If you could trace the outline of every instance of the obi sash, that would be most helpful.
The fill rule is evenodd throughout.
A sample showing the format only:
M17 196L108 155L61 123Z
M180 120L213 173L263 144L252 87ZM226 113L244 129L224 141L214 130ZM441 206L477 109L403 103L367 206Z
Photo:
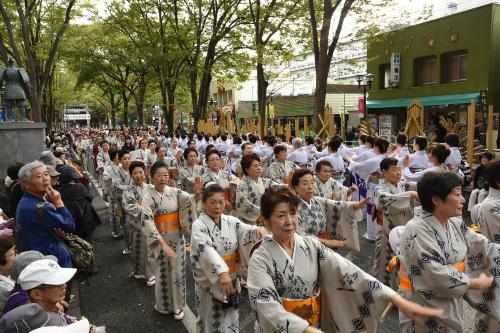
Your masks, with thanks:
M314 326L319 323L320 315L320 294L304 299L296 299L282 298L282 302L284 307L286 311L293 313L303 319L307 320L309 324Z
M165 234L171 231L180 229L179 216L179 212L174 212L176 213L172 213L163 215L155 216L154 219L155 224L157 229L160 234Z
M378 186L380 179L382 179L383 178L382 174L378 173L371 173L368 179L368 183L377 184Z
M239 265L239 260L238 262L239 256L237 251L233 253L225 256L223 256L223 259L229 268L228 274L231 275L238 271Z
M225 189L224 192L224 197L226 201L231 202L231 194L229 189Z

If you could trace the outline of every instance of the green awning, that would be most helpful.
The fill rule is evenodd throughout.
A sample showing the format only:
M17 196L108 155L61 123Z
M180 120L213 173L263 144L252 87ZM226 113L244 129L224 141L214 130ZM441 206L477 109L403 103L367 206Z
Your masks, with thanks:
M419 99L423 106L440 105L447 105L466 104L470 104L471 100L474 99L479 103L480 101L480 96L479 92L477 93L457 94L451 95L429 96L409 98L396 99L380 100L367 100L367 109L384 108L388 108L409 107L413 99Z

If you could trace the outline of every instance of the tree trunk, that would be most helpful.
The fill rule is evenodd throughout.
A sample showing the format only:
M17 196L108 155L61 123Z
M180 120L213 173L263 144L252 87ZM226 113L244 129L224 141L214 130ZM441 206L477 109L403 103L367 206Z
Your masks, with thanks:
M111 103L111 121L113 129L117 128L116 127L116 120L117 106L113 96Z
M197 72L196 67L192 67L194 68L191 68L191 85L190 83L191 99L193 116L194 120L193 128L196 132L198 129L198 123L201 116L198 103L197 81Z
M259 62L257 64L257 80L258 86L257 88L258 106L260 118L260 131L263 135L267 135L267 129L265 128L266 110L267 91L268 83L265 78L264 69L263 63Z
M207 114L207 106L209 95L211 81L212 79L211 72L205 71L203 75L202 80L200 84L198 102L198 106L200 114L200 119L206 119L208 115Z
M323 127L319 117L321 117L324 121L324 112L326 97L326 90L329 70L328 65L325 61L320 61L319 65L316 71L316 82L315 99L314 97L315 105L314 116L313 123L315 132L318 133Z
M127 127L129 126L128 111L128 106L129 100L126 94L125 88L122 89L123 107L123 118L124 126Z
M170 85L167 85L168 108L167 127L168 125L169 133L173 133L174 131L174 122L175 102L175 87L171 87Z
M55 108L53 94L53 74L51 74L48 80L47 91L48 89L48 97L47 120L47 129L49 132L52 128L55 122Z

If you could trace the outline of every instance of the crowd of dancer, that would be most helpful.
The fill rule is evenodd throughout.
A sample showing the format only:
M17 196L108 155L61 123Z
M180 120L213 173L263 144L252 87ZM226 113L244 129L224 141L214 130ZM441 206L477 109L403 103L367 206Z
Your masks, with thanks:
M198 332L238 332L241 288L247 288L250 304L255 313L255 332L376 332L377 322L395 306L399 309L401 332L464 332L463 306L465 300L477 311L474 332L500 332L500 292L498 288L500 270L500 164L490 152L483 154L473 182L474 189L468 208L475 224L473 229L461 218L465 201L461 189L470 176L464 168L457 134L447 134L444 143L430 144L426 137L416 137L410 150L405 134L398 134L395 146L382 138L358 135L358 146L348 148L338 136L324 142L313 138L259 137L255 135L210 135L187 133L166 136L157 130L114 130L73 129L53 141L53 149L71 150L95 160L96 177L111 211L112 236L123 240L123 254L131 257L131 276L155 288L154 310L181 320L186 306L186 261L190 260L195 281ZM357 223L367 220L365 239L375 242L373 270L370 275L345 258L347 252L361 250Z

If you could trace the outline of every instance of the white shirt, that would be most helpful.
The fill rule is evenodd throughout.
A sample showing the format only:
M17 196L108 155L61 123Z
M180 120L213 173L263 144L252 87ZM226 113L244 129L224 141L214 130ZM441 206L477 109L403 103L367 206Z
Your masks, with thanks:
M318 162L324 160L325 160L329 161L332 165L334 171L339 172L343 172L345 171L345 167L343 158L337 153L332 153L318 160Z
M304 147L300 147L291 153L288 157L288 159L289 161L301 164L306 164L308 161L308 155L306 151L305 152Z
M446 160L445 159L445 164L448 166L452 166L456 168L458 168L461 163L462 157L460 151L458 147L450 147L450 154Z
M418 151L413 154L409 155L409 168L414 169L422 170L427 168L429 163L427 153L424 151ZM399 158L399 164L403 166L403 158Z

